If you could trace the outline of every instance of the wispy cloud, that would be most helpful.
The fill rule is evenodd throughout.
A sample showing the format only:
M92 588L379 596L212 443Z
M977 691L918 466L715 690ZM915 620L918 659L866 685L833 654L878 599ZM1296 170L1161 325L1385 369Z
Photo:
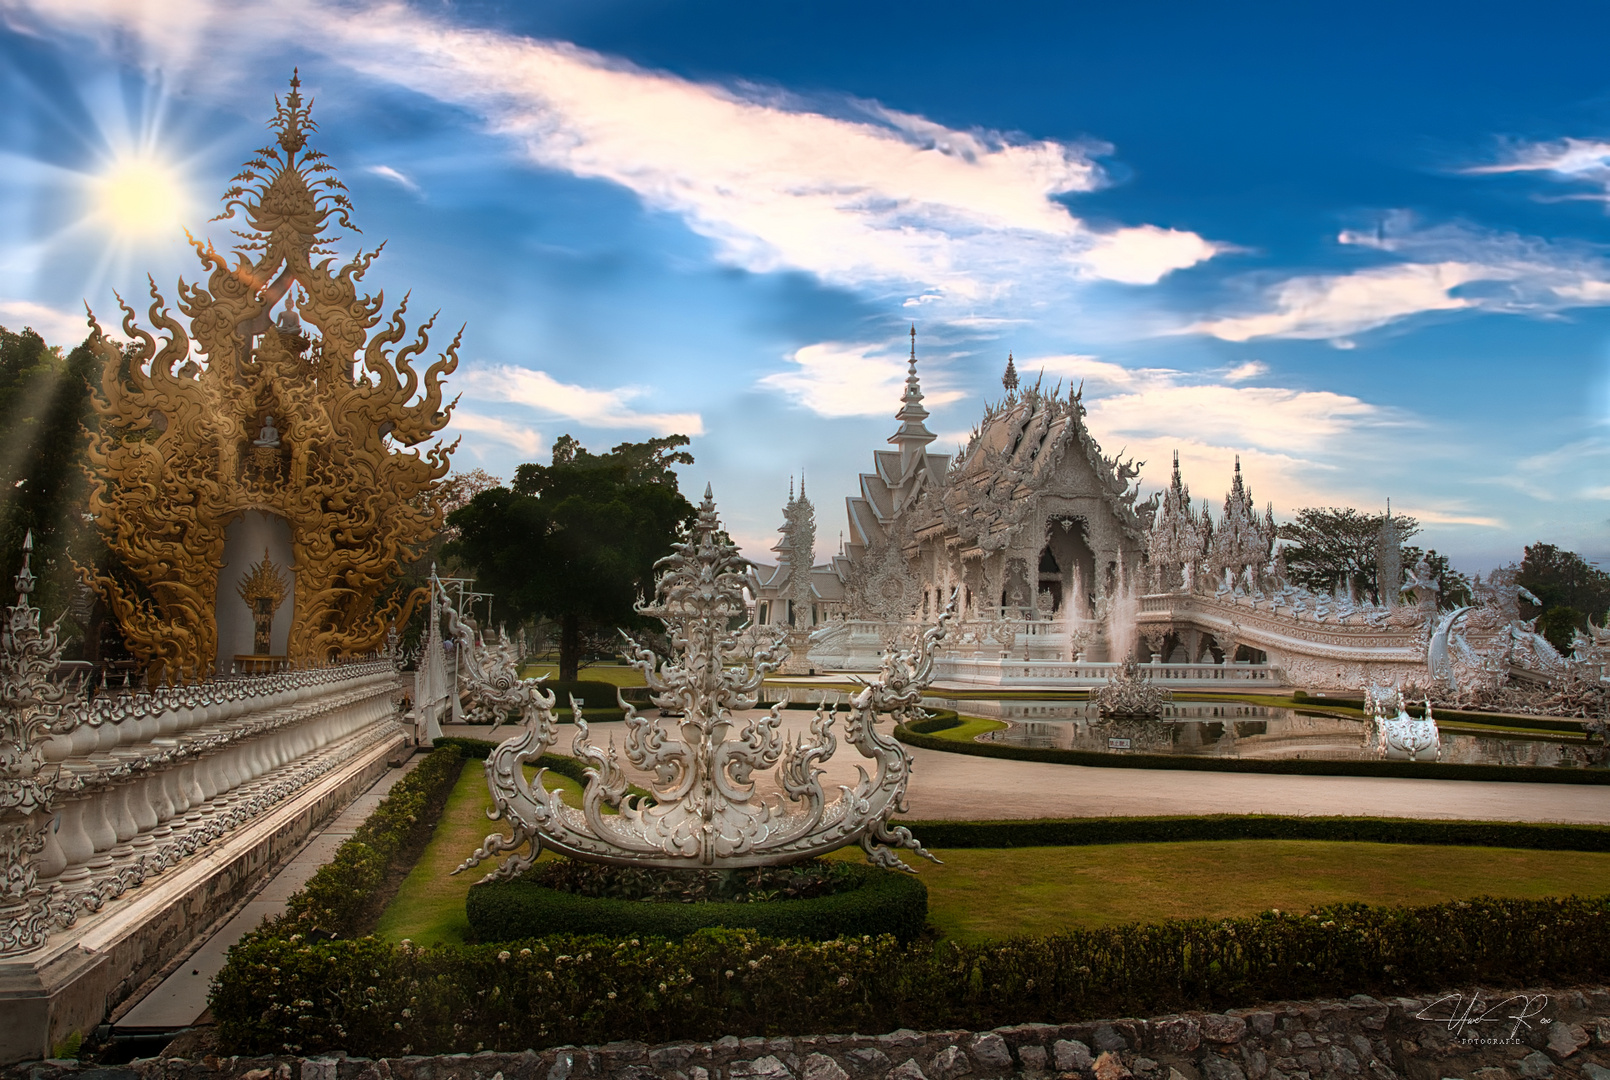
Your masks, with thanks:
M1037 369L1082 381L1091 420L1110 436L1147 436L1189 432L1198 439L1226 446L1295 454L1324 450L1367 427L1402 426L1408 419L1394 411L1345 394L1278 387L1228 385L1210 375L1198 375L1166 368L1132 368L1086 356L1061 356L1024 361L1024 370Z
M543 452L546 445L540 432L532 428L506 420L460 409L454 411L452 422L454 429L476 433L513 447L528 457L534 457Z
M570 45L461 25L401 3L301 0L243 9L192 2L189 35L168 40L169 20L150 18L150 9L113 0L6 0L39 21L79 31L126 34L181 65L205 51L210 63L190 66L191 79L236 78L217 54L293 42L378 82L402 86L473 112L490 131L512 142L536 165L623 185L651 207L680 215L689 227L713 241L721 260L753 271L804 270L831 284L888 293L935 294L965 312L1013 293L1098 280L1144 285L1211 258L1221 247L1191 232L1148 224L1102 230L1071 213L1058 197L1092 191L1107 182L1097 159L1110 149L1102 144L1025 138L997 131L956 129L870 102L845 99L814 109L777 90L696 82Z
M906 359L885 351L884 345L825 342L802 347L788 357L795 368L763 376L756 384L824 417L877 416L891 414L898 409L907 372ZM959 391L945 389L940 381L923 371L925 404L930 408L956 401L965 395Z
M1610 204L1610 141L1566 138L1558 141L1540 142L1517 142L1508 146L1502 160L1491 164L1471 167L1463 171L1470 174L1542 173L1555 180L1589 185L1598 188L1597 192L1577 194L1575 198L1592 199Z
M629 403L648 394L647 388L636 386L596 389L560 382L546 372L509 365L484 365L469 368L461 377L460 384L467 399L481 405L513 403L547 416L566 419L594 428L643 430L662 435L676 433L695 437L704 433L703 421L698 413L637 412Z
M417 195L422 193L422 188L418 183L394 167L382 164L367 166L364 170L370 174L392 182Z
M1468 311L1543 315L1574 307L1610 305L1610 262L1598 248L1583 244L1555 243L1514 233L1494 232L1456 224L1421 229L1401 215L1373 231L1343 231L1338 243L1397 257L1403 261L1340 274L1300 275L1264 287L1250 311L1196 321L1181 332L1207 334L1230 342L1264 338L1330 339L1343 348L1352 346L1349 336L1430 312Z
M1224 373L1222 377L1224 381L1232 384L1246 381L1267 374L1269 370L1268 365L1258 360L1249 360L1233 367Z
M30 326L48 343L73 348L90 334L84 312L69 312L29 300L0 299L0 324L17 333Z

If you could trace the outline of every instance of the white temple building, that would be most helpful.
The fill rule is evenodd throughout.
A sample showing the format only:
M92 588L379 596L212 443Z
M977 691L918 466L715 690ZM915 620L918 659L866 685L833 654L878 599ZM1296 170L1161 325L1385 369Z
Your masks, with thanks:
M1082 392L1023 385L1009 356L1000 401L990 404L959 456L931 453L913 332L911 356L894 432L846 502L848 535L833 560L797 577L791 567L809 562L815 514L803 492L787 504L776 566L762 567L758 622L809 634L806 664L813 671L875 671L887 651L935 620L954 595L960 615L938 663L943 681L1009 686L1086 686L1104 682L1115 666L1132 657L1148 668L1148 677L1189 687L1239 684L1354 690L1365 685L1434 686L1548 677L1567 662L1519 618L1513 568L1477 584L1478 605L1443 613L1429 566L1403 571L1390 515L1381 540L1381 578L1373 600L1342 586L1330 593L1313 593L1288 581L1271 505L1259 511L1237 459L1218 517L1191 498L1176 457L1169 485L1146 501L1138 500L1141 462L1106 456L1086 426Z

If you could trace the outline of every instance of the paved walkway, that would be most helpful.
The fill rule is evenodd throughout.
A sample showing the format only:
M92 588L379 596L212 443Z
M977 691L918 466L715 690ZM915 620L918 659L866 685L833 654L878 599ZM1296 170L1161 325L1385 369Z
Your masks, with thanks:
M1086 767L982 757L908 747L915 761L908 796L912 819L1004 819L1228 813L1258 813L1304 815L1352 815L1610 824L1610 788L1596 785L1551 784L1357 777L1328 777ZM865 760L842 741L822 780L826 788L857 781L856 764ZM589 725L596 745L622 744L626 726L617 722ZM515 730L449 725L446 733L479 738L507 739ZM808 733L809 712L785 711L782 729L797 736ZM564 724L554 750L568 755L575 728ZM647 788L647 776L633 769L622 755L621 764L634 781ZM770 773L755 778L760 791L777 791Z
M193 1025L206 1009L210 982L224 966L227 950L267 917L281 914L289 897L301 888L369 816L392 787L424 758L416 754L402 768L388 769L371 786L320 831L312 834L297 853L244 905L238 913L173 972L112 1024L115 1032L123 1035L147 1032L173 1032Z

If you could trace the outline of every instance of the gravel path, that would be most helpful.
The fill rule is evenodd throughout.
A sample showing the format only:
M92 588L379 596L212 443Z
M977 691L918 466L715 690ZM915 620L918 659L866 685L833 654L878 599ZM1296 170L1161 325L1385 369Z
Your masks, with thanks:
M1610 824L1610 789L1603 786L1355 777L1325 777L1086 767L990 758L908 747L915 763L908 795L911 818L971 820L1216 813L1258 813L1312 815L1353 815ZM825 785L855 782L860 755L842 743L823 776ZM618 748L625 731L623 723L591 724L592 740L602 747L613 737ZM808 732L809 712L785 712L783 730L798 734ZM488 738L488 729L449 724L447 733ZM575 728L564 726L555 750L568 754ZM778 790L768 774L756 779L760 791ZM646 787L646 777L631 769L621 757L632 778ZM504 738L513 732L506 727L492 737Z

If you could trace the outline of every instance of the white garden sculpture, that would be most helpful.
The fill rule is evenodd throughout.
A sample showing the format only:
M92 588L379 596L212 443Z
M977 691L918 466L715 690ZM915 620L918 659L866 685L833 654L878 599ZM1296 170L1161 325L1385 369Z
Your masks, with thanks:
M642 671L662 716L649 719L621 700L626 716L625 754L632 765L652 776L653 801L632 797L613 742L605 749L590 743L580 703L572 699L577 724L571 752L589 768L581 807L572 807L542 785L542 771L529 783L523 770L556 743L555 698L535 679L519 679L515 650L502 638L487 644L468 621L449 614L471 695L482 714L518 715L525 729L492 752L484 767L495 806L489 816L509 822L513 835L492 834L457 870L512 852L487 880L518 876L544 848L583 860L619 865L666 868L744 868L791 863L858 842L877 866L908 870L893 850L902 847L933 859L905 827L890 825L890 815L902 811L911 763L902 745L875 729L880 714L903 720L920 718L919 696L932 675L934 647L944 636L945 620L927 630L912 651L887 655L879 679L852 694L842 737L870 762L855 785L842 785L833 799L823 790L819 765L834 754L839 711L819 705L807 736L796 741L781 734L781 703L760 716L738 717L756 707L762 683L789 655L778 632L770 642L746 646L735 626L747 613L745 592L756 593L754 570L722 532L708 488L691 533L659 565L655 601L637 609L663 621L675 656L662 659L627 637L634 665ZM782 795L765 798L755 793L754 773L775 767Z

